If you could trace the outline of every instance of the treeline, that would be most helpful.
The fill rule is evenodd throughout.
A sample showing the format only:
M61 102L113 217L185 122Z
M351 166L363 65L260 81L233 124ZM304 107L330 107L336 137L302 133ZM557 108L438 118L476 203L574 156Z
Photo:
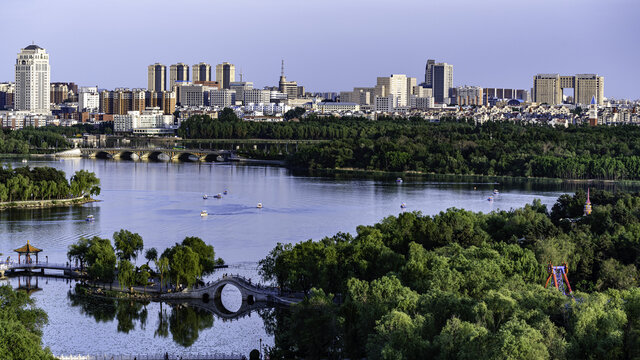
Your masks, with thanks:
M88 277L90 281L112 284L116 279L122 289L129 289L133 286L147 286L150 278L159 278L161 289L172 284L175 288L188 287L193 285L207 275L213 273L215 266L225 264L221 258L216 259L213 246L205 244L203 240L197 237L186 237L182 242L168 248L158 257L158 251L154 248L147 249L144 254L147 263L135 267L133 263L142 252L144 248L144 241L139 234L123 229L113 234L114 245L107 239L96 236L89 238L82 237L75 243L69 246L67 254L69 260L77 262L81 269ZM149 262L154 262L155 269L150 267Z
M43 348L41 339L43 326L47 324L48 320L47 314L42 310L35 306L35 302L26 292L13 290L12 285L2 285L0 288L0 320L0 350L1 358L7 360L20 360L24 359L47 360L54 360L55 358L48 348Z
M0 202L7 202L33 200L40 200L63 199L74 198L84 196L99 195L100 191L100 181L93 172L82 170L77 171L71 179L67 181L65 172L49 167L37 167L31 168L27 166L14 169L10 167L0 167Z
M29 127L17 130L3 129L0 132L0 153L11 154L28 154L34 149L46 149L53 148L62 149L69 148L70 144L60 132L53 131L59 127L48 127L38 128Z
M309 296L289 313L275 313L269 318L276 345L271 351L272 358L467 359L624 359L640 357L640 291L637 287L640 262L640 195L592 191L593 214L583 217L584 192L561 196L550 212L538 201L519 209L485 214L452 209L434 216L406 213L385 219L376 225L358 227L356 237L341 233L315 242L311 240L293 245L278 244L259 265L264 280L273 281L286 290L305 291ZM544 289L548 264L560 265L567 262L568 276L576 299L563 295L554 288ZM333 301L338 293L343 301L339 306Z
M331 142L301 146L288 160L291 167L310 169L350 168L399 172L406 171L445 174L463 174L584 179L640 179L640 127L631 125L606 127L571 126L566 130L543 125L531 125L502 122L489 122L478 126L467 120L444 119L437 124L416 117L407 119L383 118L373 121L361 118L322 119L312 116L296 122L266 123L239 121L232 112L217 120L206 116L194 116L182 123L178 132L183 138L202 139L265 139L332 140Z

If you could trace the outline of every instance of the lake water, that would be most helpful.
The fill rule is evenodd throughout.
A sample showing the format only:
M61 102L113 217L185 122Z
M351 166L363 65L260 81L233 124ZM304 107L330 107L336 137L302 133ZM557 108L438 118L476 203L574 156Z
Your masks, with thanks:
M231 266L223 272L238 273L258 281L257 264L278 242L288 243L330 236L338 232L354 232L358 225L373 224L390 215L396 215L403 211L420 211L431 216L452 207L484 212L521 207L537 198L550 207L564 190L557 185L538 186L464 182L460 183L405 179L404 183L396 184L393 180L325 178L293 175L285 168L262 166L249 166L215 163L169 163L79 159L56 161L29 161L29 166L51 166L66 172L68 176L81 169L94 172L101 180L100 202L74 207L0 211L0 250L4 258L28 241L44 250L39 257L53 262L66 262L67 247L81 237L98 236L111 238L114 232L124 228L142 235L146 248L155 247L159 252L188 236L197 236L215 247L216 254ZM240 353L246 355L260 344L273 345L273 337L267 334L261 317L255 312L249 317L226 322L206 312L154 302L147 304L104 303L73 297L73 284L65 281L40 278L37 286L43 290L32 293L38 305L48 313L50 322L44 329L43 342L56 354L136 354L174 352L191 353ZM222 298L230 308L239 306L239 292L226 286ZM501 192L492 203L486 200L495 187ZM228 189L228 194L217 200L212 196ZM85 222L86 215L94 215L95 222ZM208 210L209 217L200 217L201 210ZM10 282L17 287L19 278L13 278ZM169 332L164 325L173 323ZM22 277L20 286L28 280ZM260 201L262 209L255 207Z

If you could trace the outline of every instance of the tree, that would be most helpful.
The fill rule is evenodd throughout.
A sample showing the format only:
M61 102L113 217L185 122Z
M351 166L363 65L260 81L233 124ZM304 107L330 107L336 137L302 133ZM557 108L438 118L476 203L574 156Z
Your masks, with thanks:
M74 244L69 245L68 248L67 256L70 261L76 259L80 264L81 270L85 270L84 269L85 262L88 254L88 250L90 245L89 239L82 237Z
M95 236L89 240L89 245L86 258L89 277L94 280L112 283L115 277L116 257L113 247L108 239L105 239Z
M70 184L72 194L77 197L82 196L100 195L100 180L96 177L95 173L84 170L78 170L71 179Z
M213 273L217 264L225 264L221 259L215 259L215 252L213 246L207 244L201 239L197 237L187 237L183 240L182 245L190 248L197 254L199 261L200 268L203 276Z
M169 260L167 257L163 256L161 257L160 257L156 264L157 270L157 272L160 276L160 286L161 290L162 290L164 283L164 277L169 270Z
M26 359L47 360L51 360L55 359L48 348L42 348L41 337L42 327L48 322L46 313L40 309L35 307L35 302L26 293L13 290L10 285L2 285L0 288L0 302L2 306L0 309L0 353L3 359L12 360Z
M117 251L117 255L118 259L125 260L129 260L136 259L139 252L141 252L144 246L142 237L137 233L133 233L122 228L119 232L114 232L113 237L115 246Z
M121 290L125 288L130 289L135 282L135 277L134 268L132 264L127 260L120 260L118 263L118 281Z
M201 267L199 261L199 257L190 247L179 245L175 250L169 264L172 277L177 285L184 285L188 287L192 286L201 275L202 273Z
M158 257L158 253L156 249L154 248L149 248L151 249L147 249L145 253L145 258L147 261L147 265L152 261L155 263L157 261Z

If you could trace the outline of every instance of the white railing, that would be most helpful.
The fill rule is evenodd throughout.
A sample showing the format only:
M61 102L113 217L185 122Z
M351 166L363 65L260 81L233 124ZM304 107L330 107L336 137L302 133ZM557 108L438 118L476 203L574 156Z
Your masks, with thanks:
M190 360L238 360L243 359L243 355L233 354L201 354L199 353L171 354L165 353L167 354L149 354L127 355L105 355L107 354L99 355L56 355L57 358L61 360L138 360L163 360L168 359L173 360L177 359Z

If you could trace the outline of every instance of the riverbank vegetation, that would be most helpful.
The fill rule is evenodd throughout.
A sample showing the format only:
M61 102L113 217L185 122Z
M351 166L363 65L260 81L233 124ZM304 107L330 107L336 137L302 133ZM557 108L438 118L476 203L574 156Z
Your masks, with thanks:
M197 237L187 237L180 243L166 249L158 259L158 251L154 248L147 249L145 253L146 263L136 267L132 262L144 251L144 241L139 234L123 229L113 234L114 245L107 239L96 236L89 238L82 237L75 243L69 246L67 256L70 261L75 261L89 280L94 283L111 284L117 280L121 290L126 290L133 292L131 287L138 286L143 287L145 292L151 278L159 278L159 291L163 291L168 284L175 289L192 286L202 279L202 277L212 273L216 266L223 265L224 261L220 258L215 259L215 252L213 246L207 244L201 239ZM155 269L149 266L150 261L154 263Z
M99 195L100 191L100 180L96 177L94 173L84 170L79 170L68 181L64 172L50 167L37 167L31 168L27 166L18 168L4 167L0 167L0 202L6 202L10 203L19 201L38 200L67 199Z
M488 122L479 126L467 120L445 119L435 123L416 117L405 119L384 117L374 121L362 118L320 118L313 116L294 122L268 123L240 121L232 113L214 120L206 116L193 116L182 124L177 134L186 139L263 139L332 140L324 143L300 145L297 151L288 157L289 167L309 169L330 169L347 168L397 172L408 171L443 174L490 175L576 179L600 179L605 180L640 179L640 141L636 140L640 134L640 127L631 125L608 127L569 126L566 130L543 125L529 125L506 122Z
M45 127L39 128L27 127L27 128L16 130L4 129L0 129L0 154L27 154L35 152L39 152L44 149L68 149L70 145L66 138L61 134L65 132L56 131L57 127Z
M35 301L25 292L13 290L10 285L1 285L0 290L0 331L0 358L7 360L20 360L24 359L45 360L55 359L48 348L43 348L41 339L43 326L47 323L47 314L42 310L35 306Z
M640 357L640 291L637 287L640 262L640 194L592 192L593 212L583 217L586 194L581 190L572 196L562 195L550 211L538 201L519 209L483 214L453 208L432 217L410 212L390 217L372 226L359 226L355 236L342 233L316 241L307 241L292 245L278 244L259 265L263 279L275 282L284 289L307 292L308 298L289 313L273 312L267 322L276 339L271 358L467 359L480 358L505 359L619 359ZM552 286L544 288L549 263L556 265L566 263L575 298L564 295Z

